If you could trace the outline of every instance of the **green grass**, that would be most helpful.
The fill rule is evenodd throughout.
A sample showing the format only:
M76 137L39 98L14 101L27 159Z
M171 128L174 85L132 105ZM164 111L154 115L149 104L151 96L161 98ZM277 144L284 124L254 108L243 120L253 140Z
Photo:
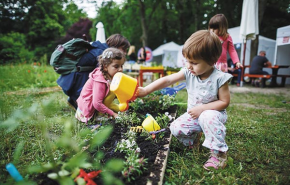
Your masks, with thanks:
M290 104L281 103L284 101L290 102L289 98L279 94L266 95L257 93L235 93L231 95L231 104L227 109L228 115L226 140L229 147L228 155L229 159L227 167L223 170L219 170L212 172L205 171L202 166L208 157L208 150L201 146L199 150L191 150L185 147L174 138L170 147L170 152L164 182L165 185L174 184L284 184L290 184L290 142L288 141L290 137ZM10 91L22 89L26 89L27 93L18 94L2 93L0 100L0 119L1 125L9 120L14 127L0 127L0 178L2 183L4 179L8 179L7 184L13 184L13 180L9 176L5 169L5 165L10 162L14 163L24 178L30 179L34 176L27 173L27 167L43 163L49 160L49 156L45 141L45 137L49 137L51 141L56 141L66 127L66 122L71 122L72 130L72 134L71 139L77 143L79 143L84 140L82 133L85 126L78 123L74 117L74 112L66 104L66 97L61 91L42 94L32 91L31 88L42 87L27 76L18 76L19 70L13 70L13 74L9 74L10 66L4 66L5 70L1 67L0 70L1 82L9 82L12 87L5 87L5 91ZM38 81L42 81L44 86L55 86L58 75L48 66L46 66L50 77L46 75L42 75ZM65 148L52 148L53 156L57 161L63 158L69 153L64 153ZM187 100L186 90L181 90L176 97L177 102L185 103ZM186 111L186 105L180 104L178 110L179 115ZM44 128L50 134L44 137L42 134ZM28 65L22 68L22 72L32 66ZM40 103L40 107L33 109L35 103ZM47 105L47 100L51 100L52 104ZM16 82L8 79L14 77ZM48 107L48 109L42 109L41 106ZM49 78L51 82L44 83ZM1 73L5 71L6 76ZM9 132L8 128L14 130ZM28 116L29 112L33 116ZM17 86L21 83L21 87Z
M54 71L52 67L53 66L45 65L41 65L38 63L34 63L36 64L26 64L10 65L0 66L0 92L11 91L26 89L31 88L39 88L57 86L56 80L60 75L55 72Z

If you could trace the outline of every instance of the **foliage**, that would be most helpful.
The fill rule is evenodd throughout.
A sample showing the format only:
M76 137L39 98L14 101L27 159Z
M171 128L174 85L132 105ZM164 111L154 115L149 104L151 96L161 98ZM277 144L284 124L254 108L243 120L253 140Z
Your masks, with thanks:
M136 112L133 112L129 114L126 112L119 112L118 114L118 118L116 119L116 123L119 124L120 124L126 127L131 127L129 126L133 127L137 126L141 124L141 119L138 117Z
M31 148L31 152L42 157L41 161L32 161L22 173L29 174L32 178L34 173L38 174L47 173L47 177L61 184L74 184L73 179L75 179L79 173L80 169L93 170L99 170L101 169L104 176L110 176L115 181L120 183L120 180L114 178L113 173L120 172L123 167L123 162L117 159L112 159L105 164L104 165L100 162L104 155L101 150L97 150L96 157L90 154L90 151L101 147L105 140L109 137L113 127L108 126L104 126L99 131L92 134L91 131L86 128L77 128L76 122L69 121L69 119L58 119L54 117L54 113L58 110L59 105L54 103L55 97L52 96L51 98L42 100L39 104L35 103L26 109L22 110L15 110L8 119L2 122L0 126L1 131L4 135L8 136L23 129L31 133L33 128L39 137L36 137L36 142L41 143L40 148L41 149ZM21 164L19 159L24 151L24 145L29 145L29 136L19 143L12 160L15 165ZM55 133L56 130L52 129L50 123L45 121L49 118L53 118L55 123L62 124L58 131L59 134ZM89 133L92 137L88 140L84 140ZM44 178L46 183L50 182L48 178ZM25 181L32 183L32 180L25 179ZM19 137L26 136L20 133ZM26 126L23 124L29 124ZM16 139L15 142L20 139Z
M159 91L156 91L142 98L138 98L133 102L131 104L132 109L136 112L148 111L145 113L155 114L162 111L166 110L171 107L174 103L174 96L164 95Z
M61 44L66 43L68 41L74 38L83 38L84 33L85 34L88 41L91 41L91 37L89 31L92 26L92 21L91 21L87 18L80 18L78 22L74 23L68 30L65 36L65 37L62 38L56 43Z
M122 174L127 180L129 182L134 179L134 176L138 176L142 174L143 173L142 171L147 169L144 166L145 163L146 165L147 159L142 158L139 158L139 153L141 152L139 147L135 140L136 140L136 133L129 130L126 134L126 139L123 139L117 143L117 145L115 151L119 151L124 153L126 154L125 159L126 157L126 161L124 163L125 167L122 171Z
M5 0L0 2L0 12L1 10L0 18L2 26L1 27L0 32L4 36L9 36L10 33L15 32L25 35L25 42L23 45L27 48L32 51L34 55L30 57L27 61L34 59L34 57L39 58L45 55L51 54L55 47L55 41L65 34L66 30L74 23L78 21L82 17L86 17L86 14L81 10L71 1L64 7L68 1L66 0L55 1L51 0L25 1L26 0L15 1ZM5 63L13 62L13 59L8 58ZM1 41L0 45L2 45ZM4 48L0 48L1 50Z
M102 1L101 5L97 10L98 13L96 18L92 20L92 26L90 26L89 21L85 21L81 32L87 34L90 40L95 40L96 34L96 30L95 25L100 21L104 23L106 37L116 33L122 34L138 49L143 45L142 41L146 40L147 46L153 50L162 44L172 41L182 45L191 34L196 31L202 29L207 29L208 22L212 16L218 13L223 13L227 17L230 28L240 26L242 6L243 1L219 0L195 0L191 1L187 0L160 0L156 1L130 0L123 1L123 4L118 4L112 0L107 1ZM79 37L79 34L75 35L68 32L69 28L74 34L77 30L71 26L81 20L86 20L87 14L82 10L77 7L73 0L61 0L57 1L51 0L3 0L0 4L0 16L1 26L0 31L1 37L10 37L6 35L14 32L25 35L25 47L27 52L32 51L33 56L29 57L30 53L25 56L30 58L25 61L32 61L37 62L39 58L45 56L45 53L48 58L55 48L59 43L64 43L62 39L66 40L72 37ZM290 18L289 4L288 0L269 0L265 1L259 0L260 4L265 5L265 14L261 17L260 34L275 40L277 27L287 26ZM97 4L97 0L89 0L93 6ZM14 59L7 58L6 63L15 62ZM83 26L79 22L78 26ZM0 46L5 44L0 42ZM144 13L141 18L141 12Z
M20 33L14 32L12 32L4 35L0 34L0 64L13 63L20 63L31 60L33 57L33 53L26 49L27 48L25 39L25 35Z

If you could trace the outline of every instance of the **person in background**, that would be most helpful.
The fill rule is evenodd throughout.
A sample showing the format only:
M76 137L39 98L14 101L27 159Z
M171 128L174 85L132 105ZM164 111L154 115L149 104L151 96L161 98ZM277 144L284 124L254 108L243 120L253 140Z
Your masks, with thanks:
M138 57L138 63L142 63L146 61L146 51L145 47L141 47L141 49L140 53Z
M239 87L240 87L241 75L242 69L240 68L237 69L235 64L233 63L232 59L229 58L227 61L228 69L228 73L233 74L238 74L238 77L233 77L233 81L232 79L231 84L234 84L234 79L237 79L237 84L235 84Z
M129 64L133 64L136 63L137 57L135 50L135 46L131 45L127 54L129 59L128 62Z
M114 93L110 91L110 84L114 76L118 72L122 72L124 63L126 59L124 54L121 50L114 48L107 48L99 58L99 64L101 65L89 74L89 78L85 84L77 101L78 107L75 116L79 121L87 123L90 120L94 121L94 117L99 113L107 114L116 118L118 114L119 109L117 105L113 103L113 99L115 98ZM107 96L111 100L107 105L105 104Z
M212 31L219 37L220 41L222 44L222 51L221 55L215 65L218 69L224 72L228 72L227 57L227 52L229 53L230 57L235 65L236 65L236 68L241 68L243 67L239 60L238 56L233 43L232 38L228 32L227 33L228 27L228 22L226 18L223 14L217 14L211 18L209 22L208 29Z
M222 46L220 41L216 34L208 30L200 30L191 35L184 44L182 52L187 61L187 68L182 68L179 72L161 78L144 87L139 87L136 94L137 97L143 97L155 91L169 86L177 82L185 80L188 95L187 110L184 114L177 118L170 126L171 133L181 142L186 146L193 148L199 141L201 132L203 132L205 137L203 144L203 146L209 149L211 154L208 161L203 166L206 170L215 169L221 169L226 166L228 145L225 143L226 129L225 125L227 118L226 108L227 108L230 102L230 94L228 84L232 77L229 73L222 72L216 68L214 66L222 51Z
M249 71L250 74L266 74L264 75L270 74L266 71L263 71L263 67L272 66L271 62L266 58L266 52L264 51L260 51L258 56L255 56L252 61L251 64ZM261 79L254 79L256 80L252 80L252 85L255 86L259 87L261 82Z
M100 41L96 41L91 44L94 48L82 56L82 57L77 65L80 66L92 66L92 69L88 71L80 72L73 72L67 75L62 75L58 78L57 82L58 84L62 89L64 93L68 96L67 103L75 110L77 109L77 105L76 101L78 98L81 92L84 85L88 79L89 77L89 73L93 71L99 64L98 60L98 56L102 54L103 51L109 47L112 47L120 49L125 55L127 51L127 50L130 46L130 44L128 40L123 36L119 34L112 34L106 41L106 43L101 43Z

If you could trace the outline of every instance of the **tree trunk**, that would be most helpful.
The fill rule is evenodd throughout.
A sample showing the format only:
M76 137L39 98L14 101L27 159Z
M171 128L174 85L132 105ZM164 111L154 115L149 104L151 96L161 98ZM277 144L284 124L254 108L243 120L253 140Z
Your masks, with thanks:
M250 60L250 64L252 60L255 56L256 56L258 52L259 40L259 35L257 35L255 40L252 40L251 43L251 47ZM258 9L259 8L258 21L259 23L258 22L259 29L260 31L260 26L262 21L266 6L267 0L259 0L259 5Z
M141 19L139 20L141 20L142 34L140 38L144 47L147 46L148 40L147 42L148 37L147 33L147 29L145 17L145 6L143 1L141 0L139 0L140 12Z

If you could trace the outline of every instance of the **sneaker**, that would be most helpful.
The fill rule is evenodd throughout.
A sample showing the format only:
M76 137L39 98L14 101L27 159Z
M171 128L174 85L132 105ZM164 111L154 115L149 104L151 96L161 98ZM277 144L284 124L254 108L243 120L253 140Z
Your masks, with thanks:
M69 97L67 100L67 104L76 111L77 109L77 103Z
M220 152L216 153L215 151L211 151L211 154L209 158L206 162L203 167L205 167L203 168L209 171L213 169L217 170L218 169L224 169L226 167L227 163L226 164L227 160L227 154L224 152Z
M240 87L240 84L238 83L235 85L238 87Z

